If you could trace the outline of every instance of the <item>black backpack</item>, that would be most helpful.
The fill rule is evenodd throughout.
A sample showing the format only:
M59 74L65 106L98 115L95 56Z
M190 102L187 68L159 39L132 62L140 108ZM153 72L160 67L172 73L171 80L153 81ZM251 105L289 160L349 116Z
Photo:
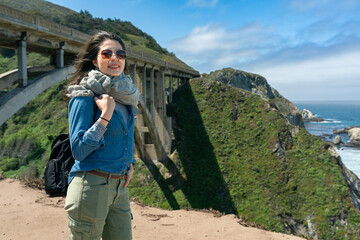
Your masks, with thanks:
M51 148L51 152L49 160L46 166L44 174L45 182L45 189L46 193L52 196L57 196L61 195L65 196L67 191L68 185L68 176L71 169L74 163L74 159L72 155L70 144L69 134L60 134L53 142Z

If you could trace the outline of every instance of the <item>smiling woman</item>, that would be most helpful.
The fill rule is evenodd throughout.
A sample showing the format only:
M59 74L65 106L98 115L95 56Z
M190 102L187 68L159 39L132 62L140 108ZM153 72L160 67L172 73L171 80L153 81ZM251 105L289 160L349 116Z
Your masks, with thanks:
M69 219L70 239L102 239L106 240L125 239L132 239L131 222L131 213L128 189L127 187L133 175L133 165L135 161L133 157L134 135L134 114L133 107L137 106L140 94L129 77L124 74L126 67L126 55L124 42L117 35L103 31L93 35L85 45L76 63L75 84L68 87L68 95L71 99L69 103L69 133L72 152L75 162L69 174L69 186L65 206Z
M116 40L106 39L99 47L99 53L93 63L99 70L105 74L112 76L116 76L120 75L123 71L125 67L125 63L126 53L122 48L121 44L117 41Z

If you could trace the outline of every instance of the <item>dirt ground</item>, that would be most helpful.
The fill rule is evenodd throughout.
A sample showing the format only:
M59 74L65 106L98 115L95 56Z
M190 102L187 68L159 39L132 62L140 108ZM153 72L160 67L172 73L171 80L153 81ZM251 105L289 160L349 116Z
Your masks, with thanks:
M280 233L274 233L251 227L246 227L238 223L239 220L233 215L227 215L220 217L215 217L213 213L209 213L196 211L178 210L171 211L143 206L131 201L132 212L134 217L132 225L133 229L133 239L138 240L166 240L170 239L175 240L250 240L299 240L303 238L293 236ZM65 198L61 197L55 197L51 198L46 195L44 191L24 186L20 181L11 179L1 179L0 184L0 240L62 240L68 239L67 216L64 207Z

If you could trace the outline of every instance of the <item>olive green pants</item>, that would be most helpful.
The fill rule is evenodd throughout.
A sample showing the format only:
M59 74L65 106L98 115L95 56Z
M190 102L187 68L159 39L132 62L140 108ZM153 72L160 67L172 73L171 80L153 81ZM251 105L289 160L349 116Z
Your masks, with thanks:
M104 240L132 240L131 223L131 212L129 199L128 188L123 187L125 180L107 178L95 175L85 172L79 172L72 180L68 189L65 205L65 209L68 213L70 236L70 240L98 240L102 238Z

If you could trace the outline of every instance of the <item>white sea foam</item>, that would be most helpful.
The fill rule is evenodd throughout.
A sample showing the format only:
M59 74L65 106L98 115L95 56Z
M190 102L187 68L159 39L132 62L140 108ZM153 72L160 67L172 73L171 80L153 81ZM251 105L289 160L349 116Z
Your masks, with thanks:
M335 119L324 119L324 121L318 122L311 122L314 123L323 124L326 123L324 124L329 123L342 123L342 121Z
M353 172L360 178L360 149L352 148L343 148L339 150L338 151L339 155L340 155L343 162L347 168Z
M333 123L342 123L342 121L336 120L334 120Z
M325 120L326 121L318 122L320 124L333 123L330 121Z
M316 123L322 124L331 123L335 123L333 121L326 119L326 120L319 122Z

